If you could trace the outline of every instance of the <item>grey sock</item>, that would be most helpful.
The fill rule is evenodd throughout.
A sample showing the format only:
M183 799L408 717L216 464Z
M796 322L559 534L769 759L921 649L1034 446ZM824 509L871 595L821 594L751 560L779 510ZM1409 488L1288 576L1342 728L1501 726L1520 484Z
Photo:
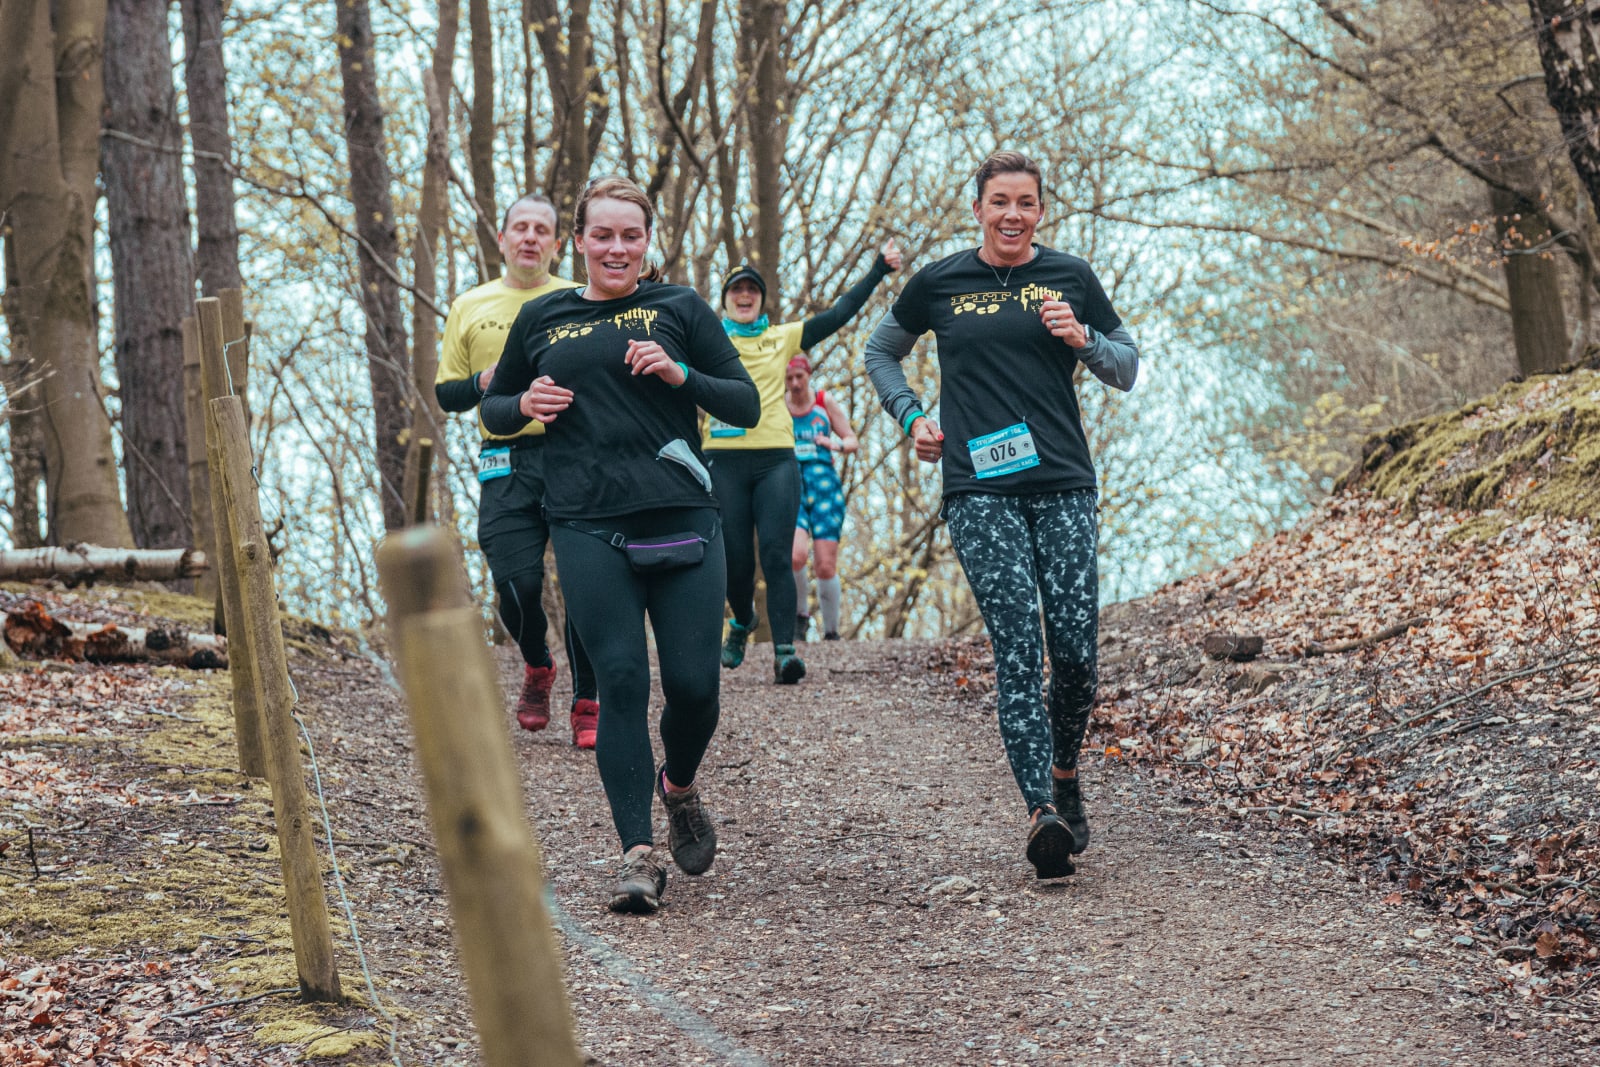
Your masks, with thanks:
M793 572L797 597L796 602L798 615L809 615L809 567L803 567Z
M817 582L820 610L823 620L825 633L835 633L839 632L842 593L840 579L836 576L824 579L819 578Z

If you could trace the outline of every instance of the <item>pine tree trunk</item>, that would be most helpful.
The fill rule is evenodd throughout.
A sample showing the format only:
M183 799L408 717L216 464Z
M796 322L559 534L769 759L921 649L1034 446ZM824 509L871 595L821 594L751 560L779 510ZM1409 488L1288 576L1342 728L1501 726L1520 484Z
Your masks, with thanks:
M172 387L183 379L181 320L193 308L194 280L181 153L182 135L177 120L165 6L137 0L108 0L107 37L118 45L106 51L105 74L108 131L101 144L102 172L106 190L114 288L115 354L120 386L129 521L136 545L148 548L177 547L191 543L185 416L182 391Z
M53 6L44 0L10 0L0 7L0 36L8 51L0 130L0 207L7 213L17 274L8 281L16 296L14 304L43 377L39 392L49 541L129 546L133 539L121 506L110 424L102 400L90 278L101 108L103 100L102 57L105 5L94 0L65 0Z
M197 265L203 296L215 296L221 289L244 288L239 266L239 237L235 212L235 195L231 170L232 152L222 42L222 0L181 0L185 42L185 69L191 142L194 152L194 174L197 233Z
M374 449L385 528L392 531L406 525L407 511L403 496L408 437L411 424L409 358L397 280L398 242L391 192L391 176L385 153L382 111L377 91L370 10L367 0L344 0L336 6L344 107L344 127L351 174L350 187L357 234L360 239L359 280L366 325L366 341L374 420Z

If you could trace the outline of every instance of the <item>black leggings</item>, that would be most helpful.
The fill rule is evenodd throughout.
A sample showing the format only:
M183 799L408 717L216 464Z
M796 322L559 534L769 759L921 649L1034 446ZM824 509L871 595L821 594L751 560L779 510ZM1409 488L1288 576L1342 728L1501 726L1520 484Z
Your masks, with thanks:
M767 580L767 608L774 645L793 645L798 600L790 566L801 495L801 474L792 449L787 449L715 450L709 452L714 493L722 510L727 562L727 599L735 621L748 628L755 624L754 594L757 553L752 544L758 542L760 567Z
M536 571L524 571L510 579L496 583L500 618L507 631L519 647L525 662L532 666L546 666L551 662L544 635L549 621L542 605L543 569ZM569 617L562 633L572 676L573 700L596 699L597 687L593 666L576 637Z
M598 769L624 853L638 844L653 844L651 814L655 771L649 734L650 666L644 622L648 615L656 646L664 704L659 727L668 778L676 785L692 785L718 722L722 612L726 566L719 535L713 537L700 564L647 574L633 572L624 553L596 537L556 522L551 523L551 537L561 575L570 592L567 610L599 679L601 713L596 748ZM716 512L708 508L658 510L593 521L592 525L636 537L694 530L705 537L717 526Z
M1096 493L1088 490L1018 495L967 493L947 497L943 508L951 539L991 638L997 675L999 727L1014 776L1030 810L1053 802L1050 766L1074 770L1093 706L1097 681L1097 626L1098 618ZM1048 647L1051 671L1047 705L1044 697L1044 654ZM1044 622L1043 642L1040 631L1041 605Z

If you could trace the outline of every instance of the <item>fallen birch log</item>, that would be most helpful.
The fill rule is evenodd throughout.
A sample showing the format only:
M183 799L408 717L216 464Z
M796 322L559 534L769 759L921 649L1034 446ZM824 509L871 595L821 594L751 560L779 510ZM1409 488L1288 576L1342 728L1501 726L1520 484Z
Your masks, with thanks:
M189 633L180 629L124 627L109 623L84 623L59 620L48 614L37 602L30 601L5 616L4 630L5 644L19 655L33 659L56 659L98 663L155 661L198 669L225 669L228 665L226 638L215 635Z
M135 580L168 581L196 577L207 571L208 563L204 552L194 549L139 550L75 544L70 546L15 550L0 550L0 580L27 580L57 577L70 585L91 584L97 581L130 581Z

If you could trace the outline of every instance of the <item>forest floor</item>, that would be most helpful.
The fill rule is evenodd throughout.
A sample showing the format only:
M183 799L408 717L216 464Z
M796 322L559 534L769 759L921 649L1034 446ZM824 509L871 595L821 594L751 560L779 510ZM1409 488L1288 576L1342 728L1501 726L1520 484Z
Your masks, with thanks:
M766 645L724 678L723 721L701 778L719 823L720 856L703 878L672 873L660 913L645 918L605 910L616 846L591 755L572 748L560 723L537 735L506 728L547 865L578 1040L593 1064L1315 1064L1594 1063L1600 1056L1594 951L1597 734L1593 541L1579 525L1523 524L1492 553L1435 543L1389 506L1356 494L1223 570L1105 613L1101 713L1083 760L1094 838L1075 877L1040 883L1023 857L1024 815L997 737L987 642L842 642L804 646L811 673L797 688L771 684ZM374 1011L346 923L335 923L348 1006L314 1009L296 1004L266 791L231 771L225 674L76 664L0 673L0 889L8 915L0 941L0 1063L271 1064L322 1056L352 1063L475 1063L476 1045L403 705L383 664L342 637L299 623L291 631L291 664L364 957L383 1012ZM0 609L34 598L64 617L146 619L154 609L132 592L63 593L7 586ZM1212 628L1266 634L1268 666L1207 658L1199 645ZM1561 599L1561 624L1535 621L1522 607L1553 603L1547 569L1582 565L1592 588ZM1372 633L1395 612L1427 621L1354 651L1305 654L1314 641ZM1399 729L1426 709L1512 672L1560 660L1574 663L1523 675ZM520 678L512 649L496 650L508 699ZM1507 631L1496 604L1521 617L1529 633ZM1374 590L1398 584L1413 591L1405 604ZM1475 576L1466 582L1446 564L1453 551Z
M1582 371L1509 385L1492 399L1375 438L1355 485L1230 564L1102 612L1100 697L1081 765L1094 836L1073 877L1040 883L1023 857L1025 818L993 723L993 663L986 640L807 644L810 675L796 688L771 684L768 645L724 678L722 722L701 775L722 843L714 868L699 879L672 874L660 913L645 918L606 911L616 846L591 754L572 749L562 725L530 735L504 720L546 866L577 1038L592 1064L1192 1064L1592 1064L1600 1062L1600 466L1600 372ZM479 1061L404 706L387 664L355 637L296 620L288 626L291 676L339 867L326 878L347 1004L298 1004L269 800L263 783L237 774L226 673L61 663L0 665L0 1064L282 1064L307 1059L430 1066ZM140 624L171 617L199 627L210 606L162 593L0 586L0 612L34 601L61 618ZM496 658L508 704L521 678L513 649Z

